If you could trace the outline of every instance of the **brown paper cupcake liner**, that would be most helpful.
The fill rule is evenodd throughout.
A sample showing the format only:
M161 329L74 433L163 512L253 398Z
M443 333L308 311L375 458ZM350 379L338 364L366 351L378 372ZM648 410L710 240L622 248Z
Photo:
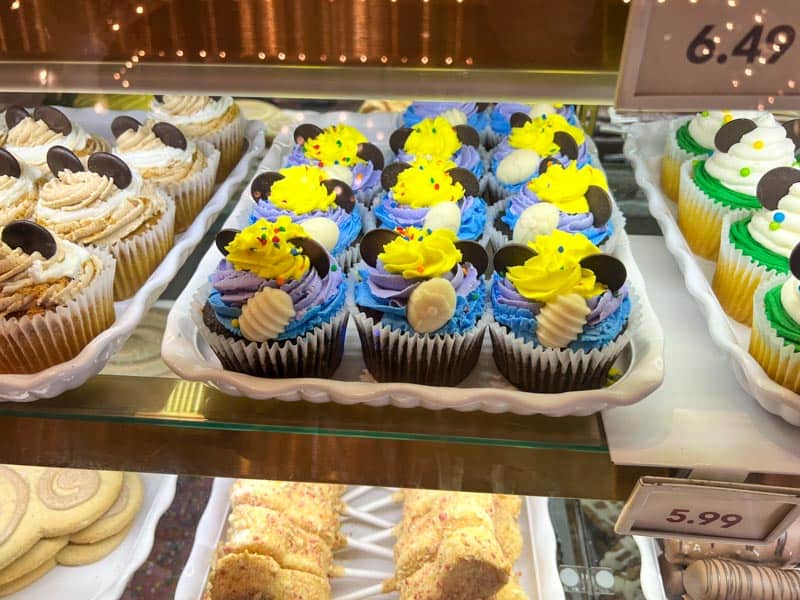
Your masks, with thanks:
M207 203L213 194L216 176L220 160L220 152L206 142L198 141L197 145L206 158L206 164L205 168L186 179L176 183L171 182L158 186L173 198L176 207L175 228L176 234L185 231L191 224Z
M203 321L202 313L212 285L207 283L195 292L191 307L192 318L200 333L219 359L224 369L266 378L331 377L341 362L344 351L344 345L349 313L344 307L330 322L318 327L299 338L293 340L262 342L253 342L212 332Z
M220 153L219 165L216 176L216 181L221 182L226 178L238 163L245 151L244 146L246 120L240 115L217 132L204 135L197 139L208 143L215 147Z
M362 225L362 229L361 233L352 245L336 257L337 262L346 274L360 259L360 240L363 235L376 228L376 221L372 212L366 207L360 204L355 207L361 213Z
M767 292L777 285L783 285L787 277L780 277L764 283L757 289L754 301L753 323L749 351L771 379L796 393L800 393L800 352L792 345L787 345L771 326L766 315L764 298Z
M115 260L106 250L95 248L86 249L102 261L101 270L91 283L75 298L64 305L37 315L0 320L0 373L34 373L74 358L97 335L112 325L115 319L113 292Z

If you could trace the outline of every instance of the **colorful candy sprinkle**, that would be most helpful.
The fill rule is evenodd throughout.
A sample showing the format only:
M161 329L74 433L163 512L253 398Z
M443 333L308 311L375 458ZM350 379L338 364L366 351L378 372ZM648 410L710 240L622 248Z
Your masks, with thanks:
M753 148L760 150L761 149L764 147L764 141L762 140L755 140L757 141L753 142Z
M741 177L746 177L750 175L751 171L751 169L747 167L742 167L739 172Z

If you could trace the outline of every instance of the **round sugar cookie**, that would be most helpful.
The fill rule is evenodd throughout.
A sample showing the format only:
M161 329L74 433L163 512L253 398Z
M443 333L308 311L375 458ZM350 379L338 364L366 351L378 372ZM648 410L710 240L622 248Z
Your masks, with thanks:
M0 587L0 597L8 596L17 592L30 585L42 577L55 567L57 563L53 557L34 570L23 576Z
M80 566L96 562L104 558L118 547L125 538L131 529L131 525L129 525L120 532L94 544L69 544L56 554L56 560L58 564L66 566Z
M139 475L135 473L124 473L122 488L117 499L104 515L93 524L71 535L69 541L75 544L93 544L101 541L118 533L131 524L141 507L144 496L144 489Z
M49 538L43 539L36 543L31 549L2 570L0 570L0 586L8 584L35 570L49 560L54 558L57 553L68 544L69 540L68 536L63 536L56 538Z

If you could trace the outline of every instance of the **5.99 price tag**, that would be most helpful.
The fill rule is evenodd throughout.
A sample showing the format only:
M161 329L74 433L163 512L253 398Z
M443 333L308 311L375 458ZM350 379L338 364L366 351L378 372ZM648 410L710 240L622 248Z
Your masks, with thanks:
M800 490L743 484L653 477L645 477L640 480L622 511L616 526L617 533L628 535L632 534L689 539L718 540L746 543L767 543L778 537L790 523L800 516Z
M625 109L690 110L742 108L800 109L800 42L795 43L800 22L800 3L777 0L634 0L629 17L617 90L617 107Z

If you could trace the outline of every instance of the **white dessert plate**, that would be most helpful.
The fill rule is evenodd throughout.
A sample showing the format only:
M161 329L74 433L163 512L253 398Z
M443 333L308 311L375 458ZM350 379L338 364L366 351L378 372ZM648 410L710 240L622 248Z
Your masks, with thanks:
M375 406L423 407L433 409L449 408L462 411L512 412L520 414L588 415L610 407L631 404L643 398L659 386L663 378L663 332L646 294L644 280L631 253L627 235L622 231L614 254L626 264L629 278L639 302L634 305L639 321L630 345L616 365L624 375L611 386L598 390L568 392L560 394L541 394L522 392L505 380L494 364L490 339L487 332L478 364L466 380L457 387L444 388L406 383L376 383L366 371L356 328L352 322L348 327L342 364L332 378L267 379L225 370L200 335L190 313L193 295L198 288L205 284L222 257L217 248L212 246L198 267L196 273L176 301L169 315L162 345L162 358L177 374L186 379L210 384L231 395L242 395L258 399L304 400L316 402L362 403ZM369 138L384 149L397 117L388 113L361 115L350 113L334 113L322 116L314 114L308 118L322 125L335 121L346 121L362 129ZM291 132L287 128L279 136L259 166L259 171L279 169L292 144ZM246 226L252 201L246 188L237 207L226 222L224 227L239 228Z
M46 598L64 598L88 600L117 600L122 595L129 580L150 554L153 545L156 528L161 517L170 506L175 495L177 475L140 474L144 489L143 503L126 538L113 552L97 562L79 567L57 566L35 583L8 597L13 600L40 600Z
M384 577L392 577L394 570L392 551L394 539L386 525L395 526L402 519L402 504L392 501L393 489L364 486L353 486L348 489L344 496L347 506L356 510L343 516L341 530L346 537L354 541L374 539L374 544L382 549L380 553L367 547L346 546L334 552L334 564L345 569L343 575L331 578L333 600L395 600L398 596L397 592L383 593L380 589ZM523 551L513 570L519 575L520 584L531 600L557 600L565 598L559 582L556 561L556 539L549 517L546 498L524 498L520 526L523 539ZM223 535L229 510L229 492L233 479L216 478L210 499L199 523L192 550L176 589L175 600L201 600L216 548Z
M657 121L649 123L638 123L631 127L624 146L624 154L633 166L637 183L645 191L650 211L661 227L667 248L674 256L684 276L687 289L698 302L707 321L709 331L713 340L731 359L736 379L743 389L758 401L763 408L794 425L800 426L800 396L773 381L748 351L750 328L728 317L713 292L711 285L716 263L697 256L692 253L677 223L677 204L668 199L660 187L660 165L671 121Z
M167 286L248 174L253 160L262 155L265 147L263 122L249 121L246 128L247 149L234 170L216 189L212 197L187 230L176 236L174 246L141 288L131 299L115 303L116 319L112 326L93 339L75 358L33 374L0 374L0 401L24 402L55 396L79 386L101 371L111 356L119 350L148 310ZM98 114L92 109L64 109L65 113L89 132L113 141L110 125L114 118L121 114L128 114L143 121L146 115L141 111L106 111Z

